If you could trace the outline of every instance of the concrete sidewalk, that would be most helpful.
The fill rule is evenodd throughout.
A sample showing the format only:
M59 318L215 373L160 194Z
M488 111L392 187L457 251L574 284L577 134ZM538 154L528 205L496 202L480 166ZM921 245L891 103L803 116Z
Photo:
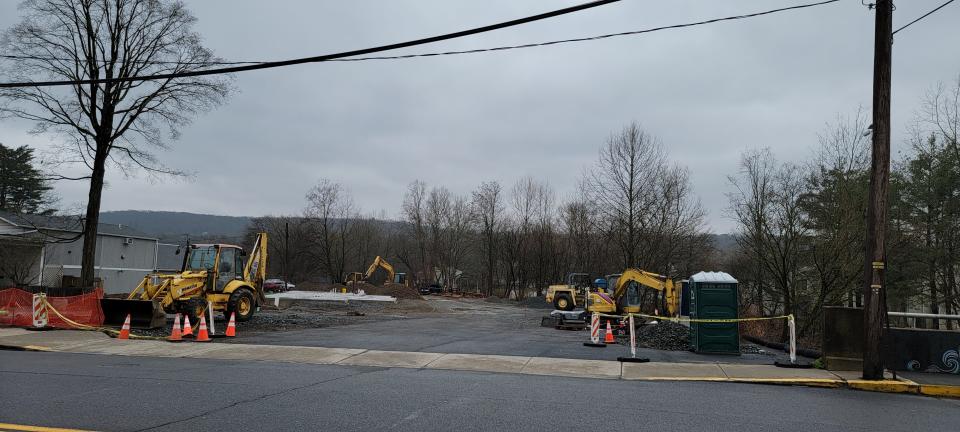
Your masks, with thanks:
M434 369L644 381L705 381L755 383L856 389L874 391L960 397L960 386L926 385L907 380L864 381L855 375L838 374L818 369L793 369L764 365L713 363L622 363L614 361L515 356L369 350L365 349L190 342L172 343L160 340L117 340L98 332L61 330L53 331L31 331L15 328L0 328L0 347L10 349L132 356L270 361L312 364L334 364L396 368Z

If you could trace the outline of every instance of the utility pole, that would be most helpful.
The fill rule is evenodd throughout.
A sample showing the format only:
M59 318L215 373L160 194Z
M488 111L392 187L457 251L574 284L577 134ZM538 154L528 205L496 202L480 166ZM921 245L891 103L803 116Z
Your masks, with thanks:
M289 266L289 222L285 222L285 229L284 252L283 268L284 274L284 290L287 291L287 285L290 281Z
M881 341L886 310L885 263L885 241L887 222L888 187L890 166L890 105L891 83L892 29L893 0L877 0L876 6L874 71L873 92L872 158L867 215L867 232L865 246L865 273L863 290L864 304L864 327L863 378L871 380L883 379L884 366L881 357Z

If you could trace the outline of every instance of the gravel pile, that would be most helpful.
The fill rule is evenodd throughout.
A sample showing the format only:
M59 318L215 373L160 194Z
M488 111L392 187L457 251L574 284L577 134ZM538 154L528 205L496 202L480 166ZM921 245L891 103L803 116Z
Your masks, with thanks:
M536 309L554 309L553 305L546 302L543 297L528 297L518 302L519 305L524 307Z
M666 321L662 321L656 324L650 324L641 326L637 331L637 345L641 347L663 350L674 351L684 351L690 349L689 334L689 329L681 324Z

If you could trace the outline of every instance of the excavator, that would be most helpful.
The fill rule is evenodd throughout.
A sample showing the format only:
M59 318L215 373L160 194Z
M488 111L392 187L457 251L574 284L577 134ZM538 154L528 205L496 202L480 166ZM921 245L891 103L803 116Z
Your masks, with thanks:
M639 313L644 304L660 304L670 316L674 316L679 309L679 297L674 282L664 275L633 268L628 268L618 275L608 275L605 279L613 289L612 294L607 292L601 284L591 288L575 283L576 278L586 274L578 273L569 274L567 285L551 285L547 290L546 300L553 303L558 310L570 311L582 303L587 313L597 312L607 314ZM659 302L654 298L647 299L651 289L655 292L654 297L661 297ZM654 307L660 310L660 305Z
M267 233L259 233L246 261L242 258L248 254L239 246L228 244L192 244L188 246L180 272L171 274L157 273L147 275L133 291L123 299L102 298L101 303L106 325L121 325L129 313L133 327L157 328L166 325L166 314L180 313L185 314L195 321L212 307L213 311L223 312L226 318L235 312L237 321L247 321L253 316L257 306L265 301L262 287L267 266Z
M596 312L606 314L645 313L654 312L641 310L642 306L652 304L659 311L661 304L669 316L675 316L679 309L679 297L673 280L664 275L633 268L628 268L616 278L616 282L612 284L613 294L609 295L601 290L591 291L586 299L585 310L589 313ZM651 297L647 302L650 289L654 291Z
M408 281L406 277L406 273L399 273L395 272L394 267L380 256L377 256L368 268L365 273L355 272L350 273L346 279L348 285L360 282L368 282L378 268L383 268L387 274L385 281L399 284L408 285Z

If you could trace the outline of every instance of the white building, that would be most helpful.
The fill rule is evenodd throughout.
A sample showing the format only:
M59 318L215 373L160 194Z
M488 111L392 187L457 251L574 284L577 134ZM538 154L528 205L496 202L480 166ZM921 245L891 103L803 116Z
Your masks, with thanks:
M77 217L26 215L0 211L0 288L21 285L60 287L65 276L79 277L83 242L81 220ZM181 254L177 245L160 243L158 239L150 237L127 226L111 224L100 224L98 230L95 266L95 276L101 280L106 293L126 293L136 287L145 275L157 271L177 271L180 267Z

